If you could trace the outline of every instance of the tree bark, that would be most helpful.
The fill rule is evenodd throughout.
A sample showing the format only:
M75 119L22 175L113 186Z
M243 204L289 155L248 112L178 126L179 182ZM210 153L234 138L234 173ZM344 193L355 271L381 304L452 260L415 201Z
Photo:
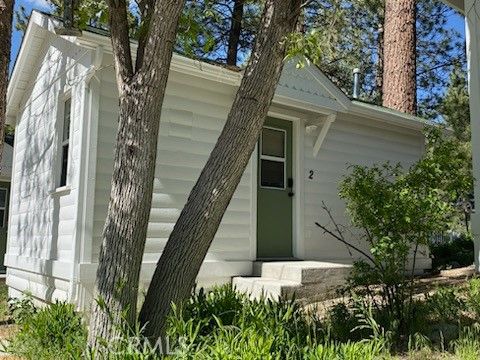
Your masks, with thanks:
M384 55L383 86L383 106L407 113L412 114L416 114L416 4L415 0L386 0L385 9Z
M221 134L174 227L157 265L139 317L141 325L145 326L147 336L154 340L164 334L167 316L172 303L178 303L188 298L194 285L195 280L222 218L253 152L269 109L283 66L286 47L285 36L294 31L300 10L301 0L266 0L261 23L249 64L246 70Z
M121 324L133 326L136 319L136 308L139 278L150 212L157 148L157 144L160 116L168 77L178 22L184 2L175 0L158 0L155 4L147 36L137 50L143 59L138 60L134 72L128 33L127 5L125 0L109 0L110 26L120 104L111 193L107 215L102 237L102 243L94 293L89 333L89 345L95 349L101 349L104 344L119 334Z
M229 33L228 45L227 56L227 65L236 66L237 64L238 53L238 49L241 33L244 8L244 0L235 0L234 3L231 21L231 27Z
M377 104L382 104L383 98L383 82L384 60L384 19L381 19L378 28L377 49L378 55L378 59L376 69L375 81L376 83L377 96L376 98Z
M12 26L13 16L13 8L14 0L0 0L0 39L2 39L2 46L0 50L0 162L2 157L3 152L6 115L7 93L9 74L9 70L11 47Z

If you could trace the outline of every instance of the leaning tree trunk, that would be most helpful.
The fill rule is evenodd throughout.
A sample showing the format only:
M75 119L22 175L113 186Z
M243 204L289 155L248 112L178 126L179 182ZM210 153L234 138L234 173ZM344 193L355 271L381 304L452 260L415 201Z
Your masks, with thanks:
M142 60L137 60L137 71L134 70L130 51L130 41L128 36L127 9L125 0L110 0L109 5L112 42L120 101L119 120L112 178L112 185L108 210L102 237L102 244L96 280L89 333L89 344L92 348L101 350L104 344L119 334L121 325L133 326L136 319L136 307L138 292L139 276L150 214L160 116L168 77L178 21L183 7L183 1L171 0L157 0L151 14L152 18L148 36L141 39L138 44L149 44L138 52Z
M14 0L0 0L0 40L1 38L3 43L0 52L0 161L2 157L4 141L4 132L6 116L6 109L8 80L11 46L12 25L13 15L13 8Z
M244 9L244 0L235 0L234 3L231 21L231 27L229 33L228 45L227 54L227 65L236 66L237 62L238 52L238 48L241 34Z
M223 216L253 152L262 128L282 70L286 47L285 37L294 31L300 10L301 0L266 0L255 47L222 132L174 227L156 268L139 317L141 324L146 326L146 335L155 339L164 334L166 318L172 303L178 303L189 297L198 273Z
M416 0L386 0L385 9L384 54L383 87L383 105L387 107L407 113L416 114Z

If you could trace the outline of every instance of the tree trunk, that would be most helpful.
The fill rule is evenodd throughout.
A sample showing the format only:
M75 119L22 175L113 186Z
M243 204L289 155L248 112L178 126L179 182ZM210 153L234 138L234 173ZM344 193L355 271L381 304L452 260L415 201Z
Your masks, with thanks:
M11 45L13 10L13 0L0 0L0 39L2 39L2 46L0 50L0 162L3 154L4 137L6 114L7 90L8 86Z
M376 99L377 104L382 104L383 94L383 82L384 60L384 19L381 19L379 23L378 30L377 46L378 58L376 69L376 73L375 78L377 94Z
M416 4L415 0L386 0L385 9L384 57L383 86L383 106L407 113L412 114L416 114Z
M93 348L101 350L103 345L119 334L122 325L133 326L136 319L136 308L139 278L150 212L156 159L159 122L168 77L178 21L183 7L183 1L171 0L158 0L152 10L153 16L147 37L144 43L149 46L138 50L142 57L142 61L137 61L137 71L133 71L125 0L109 0L110 25L120 103L118 128L112 178L112 185L108 210L102 237L102 244L96 280L89 333L89 345Z
M201 266L227 207L241 178L257 142L276 88L282 70L286 47L285 36L294 31L300 10L301 0L266 0L264 10L255 45L250 60L221 134L176 223L157 265L139 317L141 324L146 326L146 335L155 340L164 334L166 318L172 303L179 303L189 297Z
M235 0L234 3L231 21L231 27L229 33L228 45L227 56L227 65L235 66L237 65L238 49L241 33L243 16L244 8L244 0Z

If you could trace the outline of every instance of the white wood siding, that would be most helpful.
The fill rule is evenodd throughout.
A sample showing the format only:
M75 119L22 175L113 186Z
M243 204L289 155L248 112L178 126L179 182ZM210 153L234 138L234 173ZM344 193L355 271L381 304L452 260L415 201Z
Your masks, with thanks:
M322 201L330 208L337 222L342 225L349 225L349 221L345 214L345 205L338 195L338 186L344 175L348 174L348 164L370 165L379 164L389 161L394 164L400 162L406 168L420 158L424 148L424 137L421 132L383 124L364 118L339 113L337 120L332 124L328 134L316 158L312 154L316 136L305 135L305 177L304 186L305 192L304 219L305 233L305 253L309 259L348 262L351 258L345 246L328 235L315 225L315 221L325 225L331 223L322 207ZM308 179L308 173L311 169L315 172L314 179ZM349 237L358 245L351 234Z
M190 77L172 71L168 85L161 120L152 206L145 250L144 262L156 262L186 201L190 191L197 179L222 129L234 96L234 88L224 85L207 81L199 82ZM113 71L110 67L102 71L101 92L98 137L97 174L96 178L93 238L93 261L97 262L110 191L110 184L113 165L113 152L117 126L118 100ZM252 167L250 163L229 206L206 259L231 261L251 260L251 242L254 235L251 231L251 201Z
M57 298L66 298L72 260L73 238L75 230L75 213L77 197L78 163L81 155L78 151L80 114L83 105L81 100L84 89L81 74L86 70L84 63L90 61L88 51L58 37L49 37L43 45L41 41L31 45L39 47L39 58L32 58L30 66L37 69L27 88L17 119L13 165L7 252L5 259L8 269L7 284L13 289L32 292L33 295L48 301ZM69 191L52 194L58 185L60 167L59 150L61 138L63 104L65 91L71 91L72 103L70 135L69 165L67 179ZM35 64L43 58L42 62Z

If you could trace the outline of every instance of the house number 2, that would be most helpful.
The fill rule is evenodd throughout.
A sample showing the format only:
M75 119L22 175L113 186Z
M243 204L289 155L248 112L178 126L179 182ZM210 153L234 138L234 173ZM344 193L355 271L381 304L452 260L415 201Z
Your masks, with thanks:
M314 178L315 173L314 170L309 170L309 172L308 179L313 180Z

